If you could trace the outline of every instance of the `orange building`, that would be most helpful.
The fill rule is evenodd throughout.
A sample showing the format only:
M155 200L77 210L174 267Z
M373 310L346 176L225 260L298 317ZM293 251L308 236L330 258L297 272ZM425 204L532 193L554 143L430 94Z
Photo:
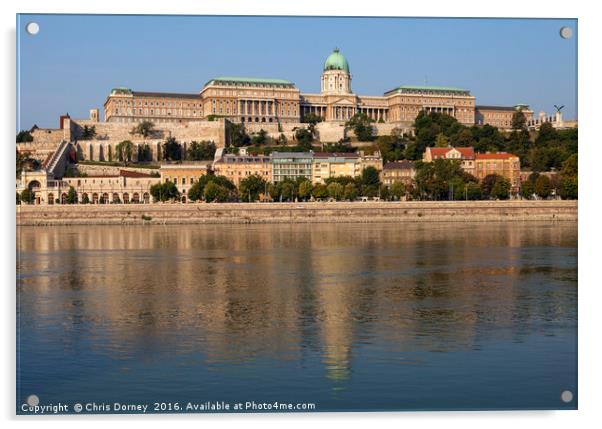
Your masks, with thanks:
M476 153L474 175L480 180L490 174L496 174L504 177L510 181L512 188L512 192L517 192L520 188L520 160L518 156L504 152L500 152L496 153Z

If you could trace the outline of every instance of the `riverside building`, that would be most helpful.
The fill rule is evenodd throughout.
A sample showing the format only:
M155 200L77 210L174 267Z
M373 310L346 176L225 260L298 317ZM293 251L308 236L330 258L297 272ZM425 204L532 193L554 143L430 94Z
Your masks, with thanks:
M473 175L480 181L488 175L494 174L502 176L510 181L512 193L516 193L520 188L521 179L520 164L520 160L518 156L506 152L490 153L475 153L473 147L448 147L442 148L432 147L428 147L423 154L423 162L431 162L437 159L455 160L459 161L464 171Z

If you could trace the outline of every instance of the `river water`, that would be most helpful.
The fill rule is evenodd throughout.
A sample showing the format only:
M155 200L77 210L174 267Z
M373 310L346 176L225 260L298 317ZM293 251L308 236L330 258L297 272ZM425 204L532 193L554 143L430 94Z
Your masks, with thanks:
M148 404L148 411L167 410L210 401L250 406L246 411L261 411L255 404L314 404L317 411L354 410L572 409L577 407L577 224L572 222L548 224L512 223L120 226L24 227L17 229L17 413L30 394L38 395L41 404ZM574 393L569 403L561 401L562 391Z

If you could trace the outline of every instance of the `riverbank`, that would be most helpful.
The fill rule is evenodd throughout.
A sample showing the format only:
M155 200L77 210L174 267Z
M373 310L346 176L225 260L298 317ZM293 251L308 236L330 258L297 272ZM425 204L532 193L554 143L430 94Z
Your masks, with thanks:
M278 203L170 204L57 205L49 206L17 205L17 225L22 225L131 224L225 224L358 222L363 223L392 222L465 222L514 221L578 221L578 201L455 201L450 202L346 202Z

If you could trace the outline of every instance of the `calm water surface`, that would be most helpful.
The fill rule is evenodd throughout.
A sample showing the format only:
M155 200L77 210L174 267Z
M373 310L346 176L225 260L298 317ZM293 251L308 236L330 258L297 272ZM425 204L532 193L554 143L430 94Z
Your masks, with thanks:
M200 402L210 401L315 403L317 411L362 410L577 408L577 224L508 223L466 224L380 225L351 224L327 225L272 225L24 227L18 229L18 338L17 411L30 393L38 395L41 403L107 403ZM575 393L572 403L564 404L559 397L565 389Z

